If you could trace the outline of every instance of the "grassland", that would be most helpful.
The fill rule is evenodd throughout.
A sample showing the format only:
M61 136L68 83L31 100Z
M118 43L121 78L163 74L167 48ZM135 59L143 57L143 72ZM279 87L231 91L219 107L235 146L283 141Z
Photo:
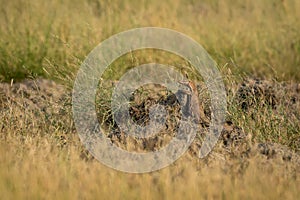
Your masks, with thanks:
M53 77L57 71L64 74L75 73L79 62L100 42L112 35L133 28L147 26L155 26L173 29L187 34L204 46L221 67L225 65L236 72L247 72L255 76L268 77L275 77L281 80L300 80L297 71L300 62L299 53L300 49L299 28L299 2L291 0L272 0L268 2L256 2L250 1L237 2L230 0L220 2L216 1L195 1L191 0L185 1L133 1L129 2L123 1L102 1L90 0L85 2L77 1L56 1L48 2L15 0L1 4L1 19L0 42L1 56L0 69L1 79L7 81L19 79L26 77L47 76Z
M44 78L54 80L65 87L64 94L69 94L77 71L85 57L96 45L113 34L133 28L151 26L170 28L191 36L205 48L217 63L225 82L228 94L228 118L246 134L252 146L259 142L283 145L295 154L299 154L300 144L300 132L299 91L290 89L300 82L300 1L295 0L245 1L226 0L222 1L212 0L121 1L95 0L81 1L77 0L31 1L20 0L6 1L0 0L0 79L1 83L0 98L0 199L7 199L64 199L68 198L85 199L239 199L297 199L300 189L299 162L287 162L278 157L274 158L251 151L247 157L232 152L224 153L221 146L206 159L200 160L188 153L169 167L159 171L147 174L127 174L110 169L93 159L84 149L78 137L72 121L69 96L58 105L49 97L44 101L42 97L24 92L17 95L18 91L7 93L8 85L28 79ZM186 62L177 57L157 51L141 51L129 54L116 61L105 74L105 79L117 79L128 69L143 63L156 62L173 65L185 71ZM253 102L250 109L242 110L235 97L241 83L246 77L266 79L272 89L271 93L262 89L263 97L250 92L245 100ZM39 102L43 100L44 108L51 107L50 111L45 111L40 107L32 109L26 98L33 98ZM276 93L276 110L269 102L272 93ZM55 110L56 106L64 107L59 112ZM109 99L108 90L102 98ZM55 92L58 88L54 87L51 91ZM296 103L289 103L290 98Z

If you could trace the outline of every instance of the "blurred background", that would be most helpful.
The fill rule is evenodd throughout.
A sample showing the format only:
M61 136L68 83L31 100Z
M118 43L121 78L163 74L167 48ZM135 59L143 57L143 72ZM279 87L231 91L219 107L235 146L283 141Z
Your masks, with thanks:
M0 21L0 80L8 82L12 79L17 80L42 76L52 79L56 77L69 76L70 80L85 57L97 44L114 34L133 28L151 26L170 28L188 35L201 44L217 62L220 68L225 66L235 73L246 73L254 77L272 78L278 80L300 80L299 68L300 64L300 2L296 0L242 1L226 0L222 1L212 0L177 0L153 1L139 0L127 1L89 0L85 1L71 0L38 1L13 0L1 2Z

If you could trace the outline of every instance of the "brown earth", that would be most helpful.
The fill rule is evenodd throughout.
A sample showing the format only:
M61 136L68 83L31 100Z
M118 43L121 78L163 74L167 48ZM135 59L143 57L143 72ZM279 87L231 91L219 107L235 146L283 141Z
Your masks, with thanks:
M9 130L15 130L15 135L19 134L23 135L30 134L34 135L53 134L57 137L60 145L68 145L68 141L66 135L76 133L73 123L71 113L71 92L53 81L42 79L35 80L26 80L22 82L13 84L3 83L0 84L0 98L1 124L0 129L3 134ZM268 162L291 162L298 166L300 165L300 157L298 153L281 144L256 142L251 139L251 135L245 133L243 127L236 126L231 120L227 120L219 142L214 150L208 157L203 160L207 163L222 162L227 162L233 159L241 159L246 160L253 157L259 157ZM160 88L161 93L157 93L156 97L147 98L141 97L136 98L138 94L134 97L130 110L130 115L136 119L136 123L145 124L149 121L148 112L147 108L156 103L163 104L169 112L173 112L174 116L167 119L168 127L154 137L147 139L137 139L127 136L114 126L106 129L113 130L108 136L112 142L121 147L133 151L151 151L156 150L167 144L167 143L173 136L176 129L176 123L180 118L178 114L179 109L178 104L172 95ZM235 99L240 103L240 109L246 112L258 103L268 105L273 109L277 109L281 105L287 105L290 118L290 120L299 120L300 100L300 84L277 84L267 81L248 79L236 87ZM193 156L197 156L204 135L208 128L209 112L202 101L199 109L207 116L201 116L199 128L201 132L191 146L189 152ZM113 121L111 116L104 118L100 112L100 117L108 127ZM114 84L107 84L111 86Z

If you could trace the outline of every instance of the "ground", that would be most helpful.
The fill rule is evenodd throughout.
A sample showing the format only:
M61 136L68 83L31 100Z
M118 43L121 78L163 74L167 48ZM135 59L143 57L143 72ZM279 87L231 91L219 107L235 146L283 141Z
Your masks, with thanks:
M156 172L142 175L127 174L110 169L94 159L80 142L73 124L70 109L71 92L65 87L50 80L42 79L36 79L11 84L7 83L1 84L1 118L2 124L1 133L1 155L2 197L7 198L26 196L38 198L51 197L56 191L59 198L77 198L94 197L98 195L115 198L139 198L145 196L152 199L156 197L163 198L190 198L195 197L210 198L273 197L292 198L296 197L298 192L300 159L299 148L299 141L294 141L292 146L284 145L274 141L254 139L252 135L234 121L228 119L224 125L224 129L216 147L205 159L198 159L198 152L201 145L201 136L197 137L185 155L169 167ZM243 83L238 85L234 97L238 99L240 109L246 112L258 106L254 102L260 99L259 103L264 102L259 98L274 99L266 102L263 106L269 106L276 111L280 104L280 90L272 90L274 95L269 91L276 86L269 81L255 80L247 80ZM156 150L165 145L169 140L161 136L168 135L175 129L169 129L157 136L140 141L121 133L117 129L108 137L114 143L122 148L132 151L149 151ZM291 114L299 115L299 109L292 108L290 104L299 107L299 84L280 84L285 91L293 94L291 99L283 98L291 110L286 110ZM138 96L134 101L132 115L138 120L147 120L145 102L149 104L149 100ZM112 123L111 118L100 118L106 123ZM207 131L207 124L201 123L202 131ZM110 194L114 187L118 187L118 193ZM274 186L277 191L271 192ZM114 86L110 82L108 86ZM141 109L140 105L145 105Z

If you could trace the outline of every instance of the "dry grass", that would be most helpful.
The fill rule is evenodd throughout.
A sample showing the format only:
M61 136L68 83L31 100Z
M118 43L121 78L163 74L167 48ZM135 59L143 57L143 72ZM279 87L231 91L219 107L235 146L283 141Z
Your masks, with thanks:
M239 199L243 198L252 199L296 199L299 191L299 175L294 171L295 167L290 163L272 162L258 156L246 161L240 161L236 160L229 163L222 162L208 165L202 163L196 159L186 155L171 166L160 171L147 174L127 174L113 170L102 165L95 160L87 161L81 159L77 138L70 146L60 149L50 138L27 138L21 146L16 137L7 138L6 143L1 142L0 174L1 178L0 185L0 199L18 199L22 198L29 199L109 199L221 199Z
M34 1L15 0L7 2L0 0L0 81L5 82L13 82L28 78L45 77L59 81L68 88L58 92L57 85L46 84L38 90L29 93L27 89L0 84L0 199L71 199L242 199L297 199L299 191L299 160L293 158L299 157L300 139L300 93L296 86L300 79L299 69L300 65L300 2L296 0L245 1L237 2L230 0L220 1L212 0L196 1L192 0L140 1L135 0L130 2L118 0L113 2L93 0L83 1ZM72 85L76 72L85 56L101 41L118 32L142 26L156 26L174 29L190 36L203 45L217 62L223 75L228 94L228 117L240 131L247 136L246 148L225 147L221 140L217 148L207 159L198 160L191 152L186 154L171 166L162 170L147 174L126 174L106 167L95 160L85 151L76 134L71 115L69 90ZM158 51L146 50L125 55L114 63L104 74L104 78L116 80L128 69L144 63L155 62L173 65L182 71L188 72L193 79L200 80L183 60L175 56ZM261 153L251 146L259 142L272 143L290 148L287 153L296 156L291 159L282 157L280 153L265 152ZM263 84L253 85L250 78L244 91L239 90L245 76L258 77L271 80ZM100 96L105 106L109 106L110 89L100 91ZM109 107L102 107L102 112L110 112Z

